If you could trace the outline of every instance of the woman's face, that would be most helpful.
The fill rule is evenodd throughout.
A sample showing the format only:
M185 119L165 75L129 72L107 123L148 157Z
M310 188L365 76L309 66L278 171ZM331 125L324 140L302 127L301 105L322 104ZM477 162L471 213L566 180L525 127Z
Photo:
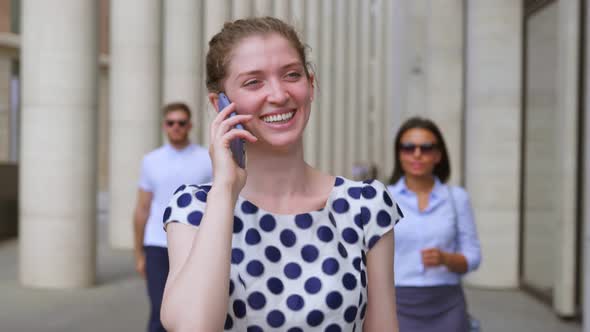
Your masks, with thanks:
M406 176L423 177L423 176L432 175L435 167L441 161L441 154L436 137L431 131L420 128L414 128L406 131L400 138L400 149L399 153L402 170Z
M244 127L259 139L257 144L261 143L276 147L284 147L301 140L302 134L309 117L311 101L313 97L313 76L309 80L305 74L305 68L296 51L286 39L277 34L258 35L245 38L233 49L228 67L227 76L224 82L225 91L231 101L235 102L238 114L251 114L255 116Z

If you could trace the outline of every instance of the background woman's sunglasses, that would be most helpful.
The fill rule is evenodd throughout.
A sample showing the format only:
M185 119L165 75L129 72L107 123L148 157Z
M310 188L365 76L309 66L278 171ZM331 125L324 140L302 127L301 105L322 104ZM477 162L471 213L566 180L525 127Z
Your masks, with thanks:
M400 151L403 153L410 154L414 154L416 150L416 149L420 149L420 153L427 154L431 153L437 149L437 144L433 143L416 144L412 143L403 143L401 144L400 145Z
M171 127L172 127L176 124L177 124L181 127L185 127L188 123L188 121L186 120L166 120L165 122L166 126Z

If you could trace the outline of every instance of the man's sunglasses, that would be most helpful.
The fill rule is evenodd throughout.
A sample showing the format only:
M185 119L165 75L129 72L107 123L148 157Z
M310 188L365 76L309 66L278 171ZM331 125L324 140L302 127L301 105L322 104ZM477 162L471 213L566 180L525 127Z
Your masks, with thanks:
M417 148L421 150L419 151L423 154L428 154L434 152L438 148L437 144L433 143L418 144L410 143L401 143L400 146L400 151L403 153L410 154L414 154Z
M166 126L171 127L172 127L176 124L177 124L181 127L185 127L188 123L188 121L186 120L165 120L165 122Z

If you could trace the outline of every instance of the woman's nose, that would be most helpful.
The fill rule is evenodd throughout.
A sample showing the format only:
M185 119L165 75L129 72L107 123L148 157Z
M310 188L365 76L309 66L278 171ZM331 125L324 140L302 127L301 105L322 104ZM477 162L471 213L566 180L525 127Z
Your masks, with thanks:
M280 82L272 81L269 85L269 90L267 98L268 102L275 104L281 105L285 103L288 99L288 95L286 91Z

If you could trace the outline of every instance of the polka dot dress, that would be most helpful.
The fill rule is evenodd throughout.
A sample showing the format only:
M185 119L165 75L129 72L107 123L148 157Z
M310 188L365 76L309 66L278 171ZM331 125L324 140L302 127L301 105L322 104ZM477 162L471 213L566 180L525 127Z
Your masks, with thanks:
M237 201L234 214L228 311L224 327L225 331L245 331L250 332L273 331L324 331L328 332L351 331L361 331L366 311L367 291L366 254L382 236L393 228L399 217L396 207L383 184L377 181L358 182L337 177L326 206L320 210L294 215L280 215L267 212L241 197ZM203 215L210 185L195 186L180 186L164 214L164 223L178 222L199 227Z

